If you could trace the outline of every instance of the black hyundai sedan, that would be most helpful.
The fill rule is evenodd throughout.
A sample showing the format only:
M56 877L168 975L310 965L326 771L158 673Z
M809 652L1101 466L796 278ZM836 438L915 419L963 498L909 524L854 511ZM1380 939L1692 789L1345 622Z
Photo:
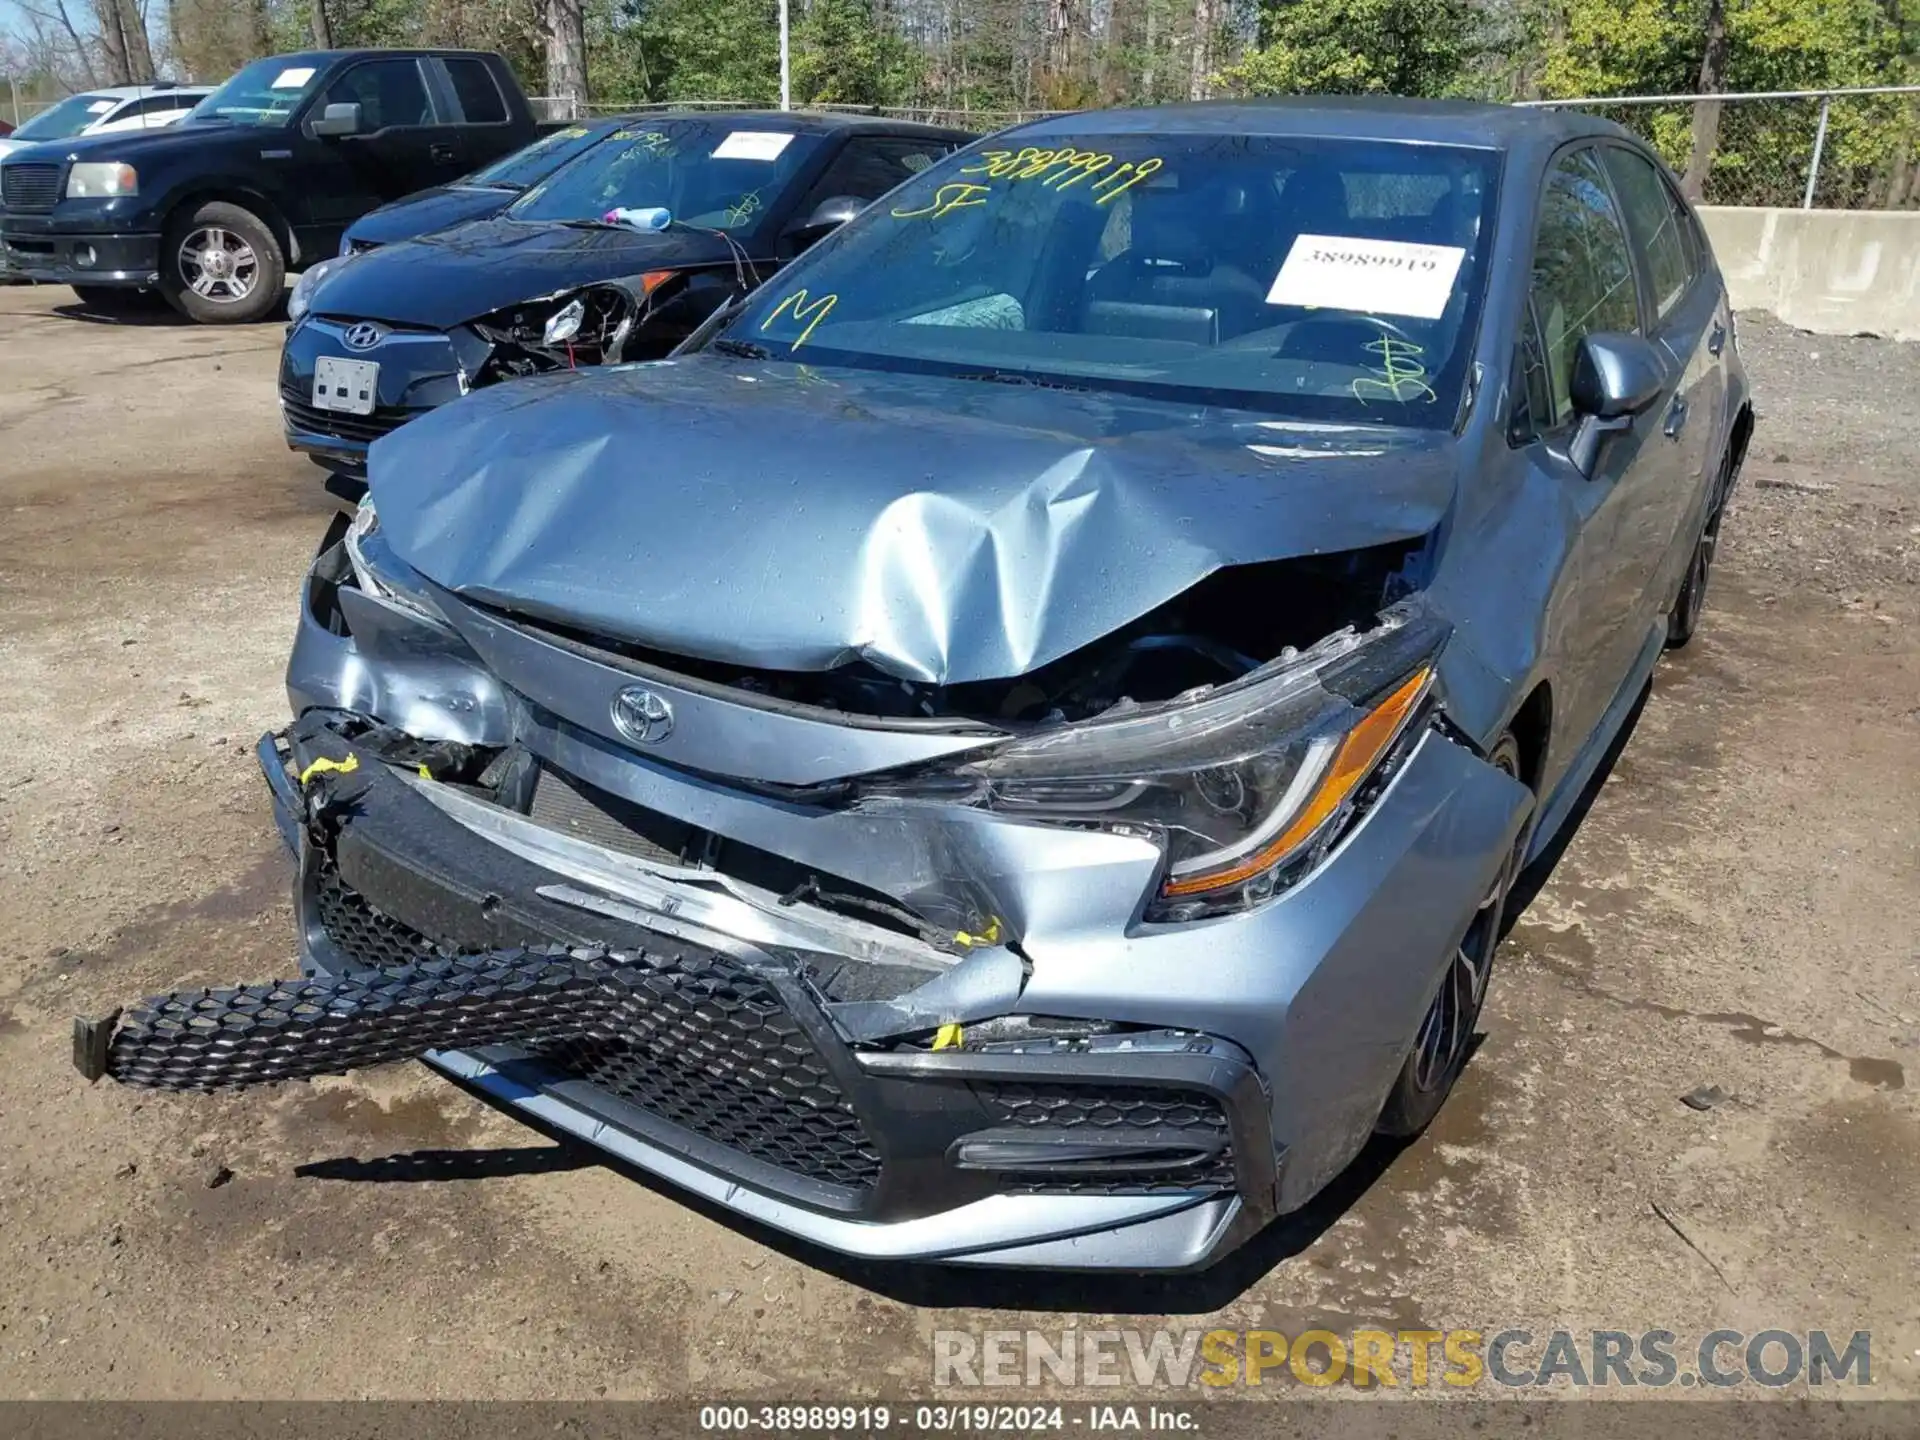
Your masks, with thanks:
M756 112L661 115L618 130L534 186L499 214L339 260L294 312L282 359L280 391L289 445L346 477L363 475L367 446L397 425L475 388L538 372L662 356L732 296L743 294L861 208L972 138L961 131L862 117Z
M594 145L637 122L631 115L591 121L557 130L471 174L445 185L418 191L367 213L349 227L341 241L340 256L345 257L500 213L533 186ZM301 276L315 287L326 277L317 273L324 267L318 265Z

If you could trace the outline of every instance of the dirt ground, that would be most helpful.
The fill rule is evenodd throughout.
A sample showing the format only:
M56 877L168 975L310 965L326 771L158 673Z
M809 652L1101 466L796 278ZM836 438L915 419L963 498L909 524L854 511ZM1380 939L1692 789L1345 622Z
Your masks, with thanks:
M281 676L300 577L328 513L317 471L282 447L273 384L279 329L106 324L73 313L64 289L0 292L0 1064L0 1396L851 1397L930 1385L933 1330L1154 1324L1169 1314L1235 1327L1345 1325L1872 1331L1877 1393L1920 1396L1920 530L1920 443L1903 399L1920 392L1920 347L1800 335L1756 315L1740 325L1762 410L1752 460L1729 520L1702 638L1662 668L1637 733L1562 862L1501 953L1480 1054L1433 1130L1403 1152L1369 1152L1328 1198L1204 1277L1114 1281L851 1266L723 1221L506 1120L415 1066L213 1100L87 1087L70 1068L68 1019L159 989L288 973L292 952L285 864L249 747L286 718ZM1731 1098L1701 1114L1678 1097L1708 1083Z

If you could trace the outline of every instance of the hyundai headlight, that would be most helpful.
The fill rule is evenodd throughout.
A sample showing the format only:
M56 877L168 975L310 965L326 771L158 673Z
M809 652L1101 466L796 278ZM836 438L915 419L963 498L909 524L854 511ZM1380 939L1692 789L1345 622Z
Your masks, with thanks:
M1451 628L1424 615L1397 617L1365 636L1345 635L1196 698L1138 707L1008 743L966 763L873 780L860 788L863 795L946 800L1040 821L1133 834L1158 842L1165 856L1164 873L1146 918L1176 922L1246 908L1271 897L1315 864L1377 787L1428 704L1437 656Z
M352 260L353 256L337 256L321 260L300 274L288 298L287 307L289 320L297 323L310 312L315 295L327 279L336 274Z
M448 624L420 576L394 553L379 528L377 513L371 499L360 504L345 537L348 558L359 589L436 626L444 627Z
M138 195L138 177L134 166L119 162L80 162L72 165L68 173L65 194L68 199L124 197Z

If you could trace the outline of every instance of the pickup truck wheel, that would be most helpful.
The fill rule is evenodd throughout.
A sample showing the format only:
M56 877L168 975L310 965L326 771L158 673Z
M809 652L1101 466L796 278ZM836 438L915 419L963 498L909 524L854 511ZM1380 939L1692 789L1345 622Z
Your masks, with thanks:
M165 235L161 260L161 287L169 303L195 322L213 324L248 323L264 317L280 302L286 270L278 241L261 219L241 207L223 202L208 202L172 222Z
M1415 1035L1413 1046L1389 1093L1375 1129L1381 1134L1402 1139L1422 1132L1438 1112L1474 1049L1473 1038L1487 991L1493 959L1504 929L1502 922L1508 896L1521 869L1531 827L1525 825L1480 904ZM1488 753L1488 762L1516 780L1522 779L1520 747L1511 733L1503 734Z

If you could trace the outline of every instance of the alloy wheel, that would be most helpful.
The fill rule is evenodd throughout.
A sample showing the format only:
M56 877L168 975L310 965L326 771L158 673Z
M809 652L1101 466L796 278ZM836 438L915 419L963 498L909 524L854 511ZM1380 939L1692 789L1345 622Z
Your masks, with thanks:
M232 230L217 226L202 226L189 232L181 243L178 254L181 277L190 291L206 299L221 303L242 301L251 294L258 278L259 264L254 249L243 237Z

